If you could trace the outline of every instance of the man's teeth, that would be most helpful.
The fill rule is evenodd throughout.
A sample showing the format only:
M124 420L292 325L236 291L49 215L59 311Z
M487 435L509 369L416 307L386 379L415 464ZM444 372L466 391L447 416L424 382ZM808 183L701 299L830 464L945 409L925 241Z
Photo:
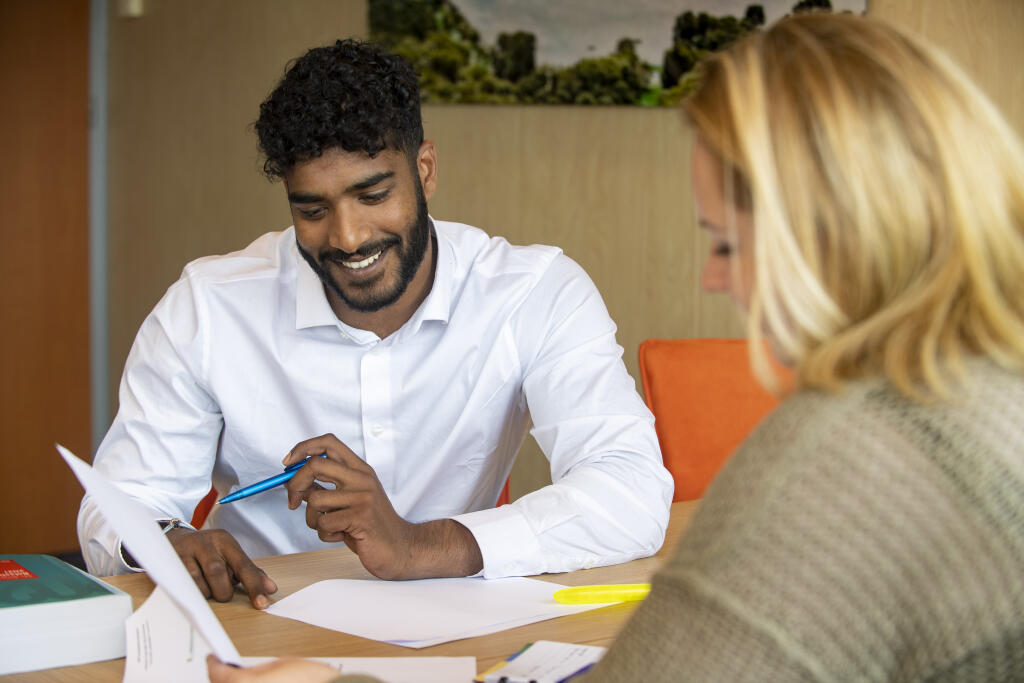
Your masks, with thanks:
M356 262L351 262L343 261L342 264L347 268L355 270L362 269L374 263L381 255L384 251L380 251L375 254L363 260Z

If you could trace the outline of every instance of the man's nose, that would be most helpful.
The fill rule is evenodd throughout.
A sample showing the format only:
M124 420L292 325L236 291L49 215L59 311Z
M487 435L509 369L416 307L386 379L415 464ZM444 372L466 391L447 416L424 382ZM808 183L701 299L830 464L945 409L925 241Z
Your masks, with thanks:
M330 229L328 237L331 246L351 254L355 252L371 238L372 231L368 224L352 211L336 210Z

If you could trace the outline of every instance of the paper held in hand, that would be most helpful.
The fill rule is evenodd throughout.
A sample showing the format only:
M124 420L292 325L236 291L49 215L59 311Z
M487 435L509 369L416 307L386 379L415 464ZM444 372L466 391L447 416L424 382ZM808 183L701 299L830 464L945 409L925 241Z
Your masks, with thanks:
M146 601L126 622L127 650L124 681L207 681L205 657L211 652L225 662L246 665L264 661L268 658L240 657L234 645L148 510L129 498L90 466L59 444L57 449L113 528L131 550L133 556L158 586ZM430 658L405 658L401 661L393 661L389 658L316 658L346 673L368 673L391 683L443 683L454 680L468 680L476 670L475 657L434 657Z
M151 512L122 493L89 465L59 444L56 448L102 512L106 520L130 549L133 556L158 586L162 587L219 659L227 663L240 664L240 655L166 537L154 522Z

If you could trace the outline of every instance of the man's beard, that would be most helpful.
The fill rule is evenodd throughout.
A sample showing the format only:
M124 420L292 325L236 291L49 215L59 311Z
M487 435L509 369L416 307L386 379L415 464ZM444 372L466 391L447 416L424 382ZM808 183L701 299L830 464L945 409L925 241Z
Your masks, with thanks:
M397 302L408 288L424 259L430 235L429 220L426 202L421 186L416 183L417 215L404 232L407 236L407 243L396 237L364 245L352 254L337 249L329 248L319 252L319 262L297 242L298 250L325 286L351 309L359 312L370 313L378 311ZM378 291L381 281L378 277L371 282L351 285L345 290L320 263L331 261L339 263L355 255L364 258L384 249L398 249L399 269L397 281L383 289ZM387 271L381 276L388 276Z

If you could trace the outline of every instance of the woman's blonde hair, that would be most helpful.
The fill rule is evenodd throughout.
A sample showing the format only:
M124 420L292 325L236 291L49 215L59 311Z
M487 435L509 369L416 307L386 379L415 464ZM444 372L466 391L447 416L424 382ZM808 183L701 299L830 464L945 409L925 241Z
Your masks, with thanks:
M754 33L702 65L701 86L683 107L703 143L723 162L723 186L732 192L734 206L753 211L755 275L748 320L752 364L765 383L772 385L770 366L761 339L765 334L794 368L797 386L837 389L845 380L882 373L906 395L919 399L949 396L967 355L983 354L1008 369L1024 370L1024 154L1019 139L982 92L943 55L882 22L849 14L803 14L782 20L766 31Z

